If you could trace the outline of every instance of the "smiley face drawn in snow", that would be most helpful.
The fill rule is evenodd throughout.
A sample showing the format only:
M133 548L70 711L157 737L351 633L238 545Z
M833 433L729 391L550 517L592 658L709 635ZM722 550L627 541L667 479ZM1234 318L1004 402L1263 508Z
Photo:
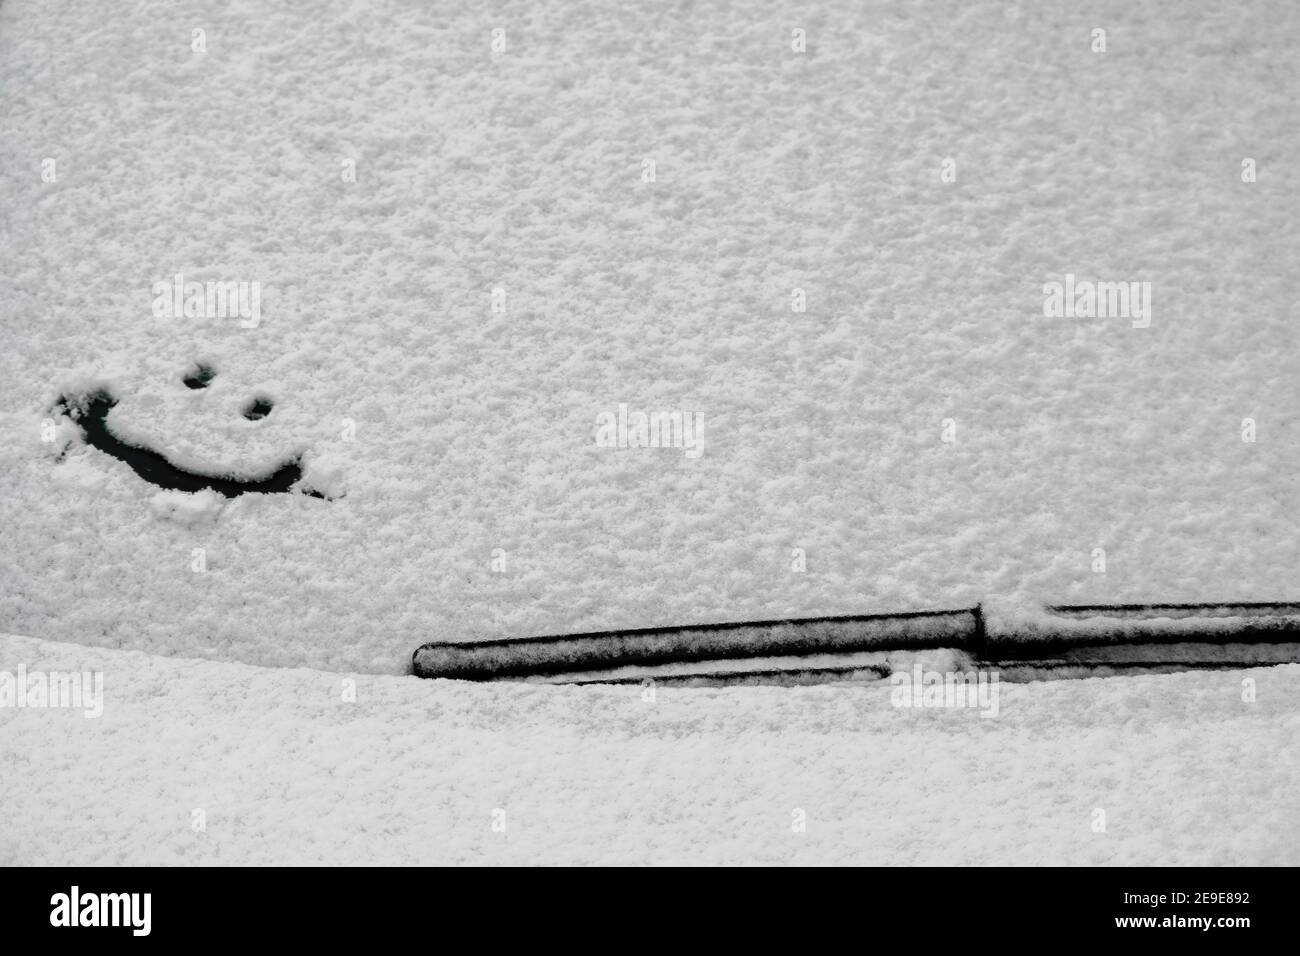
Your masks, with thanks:
M243 479L217 473L180 468L157 450L124 441L115 434L107 422L108 413L117 403L116 397L103 389L79 396L62 396L54 406L79 425L87 444L126 463L143 479L163 489L193 492L210 489L232 498L245 493L286 493L297 492L324 499L325 495L313 490L298 487L302 474L300 456L295 456L262 477ZM212 367L201 363L191 368L181 381L192 390L206 388L217 374ZM273 403L266 397L254 397L244 407L243 416L250 420L263 420L273 409Z

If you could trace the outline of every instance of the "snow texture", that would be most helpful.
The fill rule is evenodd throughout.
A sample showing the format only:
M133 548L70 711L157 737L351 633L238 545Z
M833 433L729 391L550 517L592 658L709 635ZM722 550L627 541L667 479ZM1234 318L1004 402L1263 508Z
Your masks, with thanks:
M687 8L606 3L165 3L9 2L0 7L0 85L5 99L0 304L0 627L45 638L262 664L401 673L418 644L632 627L968 606L993 596L1027 608L1041 602L1299 600L1296 476L1300 469L1300 329L1295 320L1300 194L1291 175L1300 8L1288 3L1034 3L706 2ZM273 494L184 507L109 457L80 445L52 403L98 382L119 396L111 427L186 467L253 475L301 452L306 477L335 501ZM153 317L151 285L180 273L190 280L262 282L261 322ZM1044 318L1042 285L1064 277L1153 283L1150 327L1119 318ZM704 450L599 448L594 423L619 404L702 414ZM181 384L198 361L218 372L206 389ZM242 417L254 394L275 400L265 420ZM1107 573L1092 573L1092 549L1107 549ZM1105 54L1090 49L1096 27L1108 30ZM1242 419L1257 421L1257 441L1242 442ZM1257 162L1257 182L1241 181L1244 158ZM791 29L806 30L806 52L792 50Z
M402 677L417 645L612 629L966 607L991 598L1008 618L1047 603L1300 601L1300 415L1300 197L1294 174L1300 6L1293 3L862 2L405 2L4 0L0 19L0 632L0 668L103 670L105 714L0 707L0 863L854 862L859 863L1296 863L1298 667L1005 685L1000 713L892 708L887 686L687 690L459 683ZM326 496L164 492L82 439L58 405L113 395L110 429L185 469L240 477L300 459L305 482ZM1044 284L1064 279L1150 282L1152 319L1044 317ZM257 320L156 316L155 285L193 281L260 283ZM701 448L603 448L596 423L621 407L699 415ZM201 363L216 372L204 388L185 384ZM256 397L274 404L264 419L244 417Z
M73 710L0 709L0 806L0 863L85 864L589 863L1132 864L1300 864L1294 825L1298 811L1300 664L1256 670L1002 685L998 719L984 719L973 709L913 709L892 707L889 686L660 690L647 702L640 687L551 687L526 684L476 684L178 659L0 636L0 660L34 670L104 672L104 714L92 720ZM1242 700L1245 679L1255 680L1255 702ZM345 681L355 681L355 702L344 701ZM1094 831L1097 810L1104 811L1105 832ZM806 831L796 831L796 809L806 816Z

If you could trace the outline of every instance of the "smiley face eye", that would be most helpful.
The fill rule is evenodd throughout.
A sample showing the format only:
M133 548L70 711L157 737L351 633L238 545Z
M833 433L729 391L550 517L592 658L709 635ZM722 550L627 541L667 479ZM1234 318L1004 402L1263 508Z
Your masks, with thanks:
M259 420L264 418L269 414L273 407L273 403L269 399L262 397L257 397L250 401L245 407L243 413L244 417L249 420Z
M216 375L215 369L202 363L195 363L181 380L189 389L199 389L206 388Z

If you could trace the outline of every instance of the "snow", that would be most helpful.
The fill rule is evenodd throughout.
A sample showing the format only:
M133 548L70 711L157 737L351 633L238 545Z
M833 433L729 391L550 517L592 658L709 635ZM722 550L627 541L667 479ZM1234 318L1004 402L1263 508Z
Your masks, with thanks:
M127 5L6 3L0 11L0 83L7 105L0 157L7 206L0 253L13 269L0 290L0 500L0 623L17 633L181 655L400 674L418 644L616 628L967 606L993 596L1015 603L1296 599L1300 384L1294 288L1300 199L1288 176L1300 15L1272 4L1148 6L942 2L906 9L832 0L811 9L720 1L668 15L657 5L341 3L328 10L238 2ZM39 433L56 397L84 382L107 382L119 399L112 426L194 468L255 474L299 452L336 501L243 496L209 523L179 524L148 506L155 493L123 464L75 445L59 464ZM1153 283L1153 323L1043 317L1042 285L1065 276ZM261 322L154 318L151 287L180 273L191 281L261 281ZM596 421L620 406L703 415L705 450L599 448ZM278 400L266 420L247 422L242 406L263 390ZM200 360L218 370L208 389L189 390L179 381ZM208 549L208 572L190 574L191 550ZM1089 49L1095 26L1109 29L1106 54ZM1240 181L1245 156L1258 161L1258 182ZM792 28L807 30L808 52L792 52ZM1240 440L1244 417L1257 419L1257 442ZM1090 570L1096 547L1107 549L1107 573ZM956 159L957 182L940 181L944 159ZM42 159L56 159L57 181L42 182ZM807 294L807 312L790 311L795 287Z
M214 520L219 516L222 504L221 497L218 493L209 489L193 493L170 491L158 492L152 495L150 501L155 513L185 523L190 523L206 520Z
M1252 671L1262 696L1244 708L1238 671L1009 686L1000 717L886 710L870 688L671 690L647 711L633 688L470 687L403 677L418 645L617 629L968 607L991 601L1013 619L1050 604L1298 600L1300 194L1293 183L1300 7L1257 0L1227 5L938 0L906 7L863 0L707 0L697 5L531 2L270 4L260 0L40 4L0 4L0 562L2 668L56 660L103 665L112 699L102 720L0 709L4 725L0 861L328 861L862 861L1295 862L1295 668ZM203 473L254 476L293 458L326 501L299 494L187 495L162 491L81 439L55 405L105 391L118 399L107 421L116 434ZM189 282L259 282L258 321L155 316L153 287L180 274ZM1152 319L1045 317L1045 283L1149 281ZM703 448L604 448L597 427L620 409L699 416ZM275 399L269 416L250 422L242 411L259 394ZM360 693L350 710L330 696L347 674ZM207 835L187 830L194 806L213 808ZM1099 805L1117 822L1100 838L1086 824ZM508 803L511 830L493 834L482 822ZM201 390L183 384L198 362L217 372ZM788 830L794 806L812 820L800 843Z
M621 863L1182 864L1300 864L1296 840L1300 667L1002 685L996 720L971 709L895 708L888 686L657 690L648 701L643 687L553 687L528 684L481 684L177 659L7 636L0 638L0 661L32 671L103 671L104 715L88 720L78 711L0 709L1 806L0 861L51 864ZM1254 702L1243 701L1246 680L1254 681ZM806 831L795 831L797 809L806 816ZM343 699L352 680L356 702Z

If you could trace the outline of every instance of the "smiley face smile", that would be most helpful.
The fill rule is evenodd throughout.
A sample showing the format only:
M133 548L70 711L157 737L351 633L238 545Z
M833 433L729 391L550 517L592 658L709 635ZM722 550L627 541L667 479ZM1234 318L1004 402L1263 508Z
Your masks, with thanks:
M244 479L221 474L180 468L168 459L166 455L151 448L123 441L110 428L107 421L108 412L117 404L117 398L104 389L79 396L62 396L55 405L55 411L61 411L79 426L87 444L127 464L143 479L161 488L189 492L210 489L230 498L247 493L291 493L296 491L314 497L328 500L322 493L297 486L302 477L301 457L297 455L262 477ZM204 389L216 374L209 366L199 365L182 380L191 389ZM254 421L265 418L273 408L273 403L265 397L255 397L244 407L244 417Z

